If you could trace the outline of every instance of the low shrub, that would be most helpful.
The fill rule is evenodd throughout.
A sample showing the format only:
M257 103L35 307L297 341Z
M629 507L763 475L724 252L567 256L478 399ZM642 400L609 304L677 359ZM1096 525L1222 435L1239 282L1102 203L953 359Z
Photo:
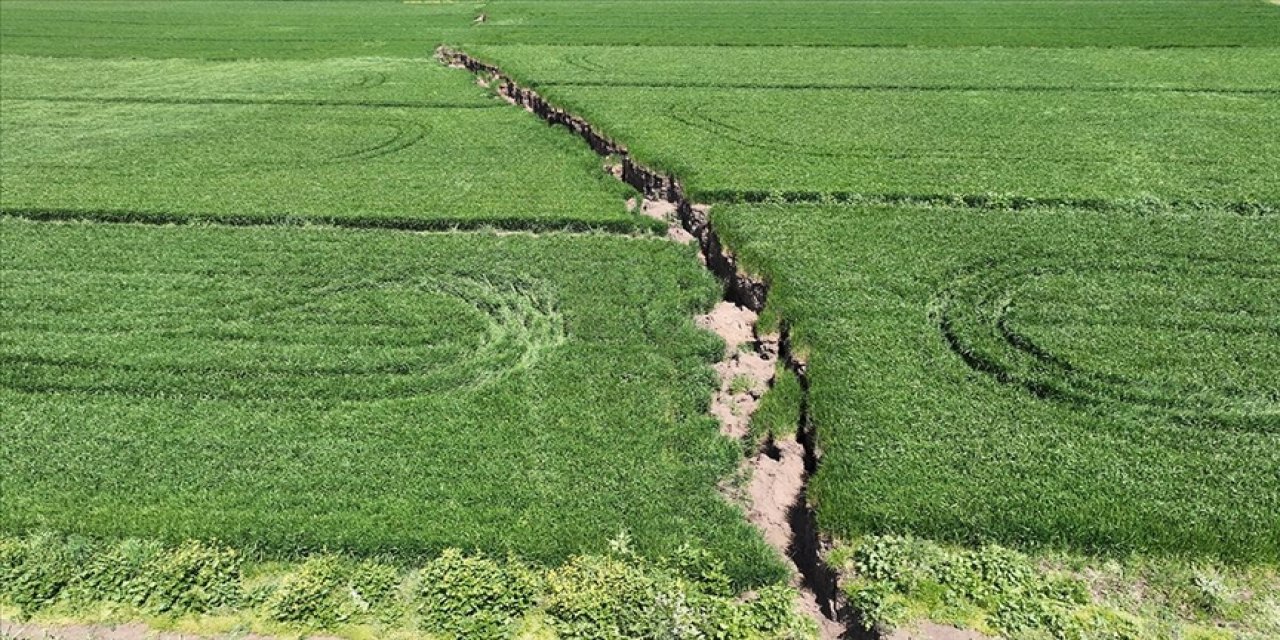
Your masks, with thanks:
M587 640L650 637L737 640L810 638L816 631L809 620L794 609L795 591L786 586L767 586L740 597L732 587L723 563L707 551L686 543L669 555L651 559L633 553L625 536L614 541L608 554L575 556L556 568L542 568L511 557L499 559L449 548L417 570L327 553L284 565L265 565L246 572L242 553L214 542L188 541L174 547L140 539L106 543L75 537L42 534L25 537L0 537L0 603L24 617L58 606L58 616L99 611L109 603L125 617L142 615L199 616L212 613L241 618L251 628L312 630L360 624L422 632L441 638L507 637L532 620L563 638Z

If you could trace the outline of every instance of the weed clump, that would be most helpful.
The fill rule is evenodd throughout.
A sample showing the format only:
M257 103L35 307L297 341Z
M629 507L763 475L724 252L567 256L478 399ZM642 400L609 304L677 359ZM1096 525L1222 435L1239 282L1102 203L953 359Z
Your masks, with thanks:
M1145 636L1138 620L1131 614L1094 602L1087 582L1070 574L1043 570L1024 554L994 544L976 548L950 548L920 538L897 536L868 536L855 545L842 548L830 558L851 574L842 587L853 608L860 612L865 628L893 628L921 618L932 618L1008 637L1065 640L1085 639L1136 640Z

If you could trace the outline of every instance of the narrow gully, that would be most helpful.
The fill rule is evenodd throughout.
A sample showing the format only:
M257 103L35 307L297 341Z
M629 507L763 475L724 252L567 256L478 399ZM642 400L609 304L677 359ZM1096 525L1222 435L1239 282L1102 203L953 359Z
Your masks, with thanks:
M642 194L643 202L628 201L631 207L668 223L670 240L698 244L700 262L724 284L724 300L708 313L695 319L698 325L719 334L726 342L725 359L715 364L721 387L714 394L709 411L720 420L723 435L741 440L747 438L750 419L764 393L772 386L779 362L797 376L802 389L800 420L796 435L768 440L743 462L752 479L741 495L730 497L746 502L746 517L793 568L791 584L801 593L797 605L816 622L822 639L873 637L856 625L839 595L836 573L822 561L827 544L817 529L813 509L807 498L808 481L820 462L808 406L807 364L794 354L785 327L781 335L760 334L757 324L758 315L766 306L768 283L742 270L734 254L721 241L712 224L708 206L690 202L677 178L644 166L632 158L625 146L609 138L583 119L549 103L535 91L521 86L496 66L480 61L461 51L442 46L435 52L440 63L472 72L480 85L492 88L500 97L551 124L565 127L583 139L594 152L605 159L607 171Z

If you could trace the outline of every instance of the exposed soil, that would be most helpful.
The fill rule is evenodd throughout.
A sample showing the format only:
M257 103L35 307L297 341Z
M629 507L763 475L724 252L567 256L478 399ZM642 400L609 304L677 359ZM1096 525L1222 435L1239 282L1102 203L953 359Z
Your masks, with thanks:
M719 419L724 435L742 440L749 434L750 417L773 381L779 361L797 374L807 394L804 363L793 359L780 336L758 336L755 325L758 313L764 308L768 290L766 282L741 270L734 255L723 245L711 224L708 207L690 202L677 179L634 162L625 147L602 134L583 119L550 104L534 91L521 86L499 69L461 52L440 46L436 55L443 64L468 70L487 79L501 97L554 125L564 126L581 137L598 154L607 159L605 170L644 194L639 213L668 222L670 239L685 243L698 242L700 262L724 283L724 301L696 320L698 325L719 334L726 342L725 358L714 365L721 381L708 410ZM800 591L798 606L815 620L824 640L859 636L840 605L835 576L821 560L823 547L806 494L807 482L820 457L814 444L804 405L797 437L767 443L744 463L752 476L746 491L747 519L760 529L766 541L793 564L792 584Z
M777 338L769 336L757 338L754 329L757 313L728 301L721 301L707 314L695 318L695 323L700 327L715 333L725 341L724 359L714 365L720 384L712 399L710 412L720 420L722 434L737 439L748 437L751 417L759 405L760 399L773 383L779 351Z
M910 628L897 629L885 637L884 640L991 640L990 637L973 630L966 630L925 621Z
M656 200L644 198L639 209L639 214L664 222L668 224L667 238L681 244L692 244L696 239L678 223L678 207L673 203L663 200Z

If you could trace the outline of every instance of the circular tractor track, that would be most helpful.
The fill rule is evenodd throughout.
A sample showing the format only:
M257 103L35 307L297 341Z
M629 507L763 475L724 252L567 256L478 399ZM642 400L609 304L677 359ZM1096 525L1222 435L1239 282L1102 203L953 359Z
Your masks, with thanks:
M1137 375L1065 355L1061 346L1026 329L1015 313L1035 303L1027 300L1027 289L1047 278L1072 278L1084 282L1143 278L1175 284L1202 277L1252 281L1280 296L1280 263L1263 264L1226 259L1204 260L1182 256L1141 262L1120 260L1083 263L1048 256L976 263L956 271L934 298L929 313L947 347L970 367L1006 384L1018 386L1038 397L1082 409L1125 409L1160 414L1175 422L1191 426L1280 432L1280 398L1272 392L1216 380L1193 382L1156 370ZM1122 318L1111 318L1088 306L1096 301L1082 299L1075 313L1098 313L1095 327L1121 326L1130 331L1210 334L1216 342L1229 346L1242 339L1280 347L1280 323L1244 309L1188 296L1190 302L1171 300L1168 308L1144 306ZM1194 315L1180 313L1179 305L1192 304L1202 307ZM1076 354L1091 354L1094 345L1087 345ZM1184 352L1181 356L1186 361L1196 356Z
M160 309L157 314L101 314L96 311L70 310L71 319L35 316L21 320L12 330L29 338L0 346L0 386L27 393L75 393L238 400L374 401L421 396L482 386L528 368L565 341L565 327L549 288L539 280L497 282L463 275L333 282L282 293L270 284L248 280L228 287L226 274L176 274L180 288L224 287L216 293L220 308L204 307L205 299L181 308L164 308L145 294L127 304ZM160 297L175 284L162 274L110 274L92 282L126 292L152 287ZM413 313L351 312L351 308L378 308L411 300L415 296L438 296L436 316L415 317ZM88 337L82 348L57 347L64 336ZM454 321L466 330L439 332L433 324ZM116 342L115 336L128 336L133 340L105 350L102 345ZM197 344L207 356L191 357L190 345ZM376 340L387 333L398 337L382 345ZM439 308L457 315L440 317Z

